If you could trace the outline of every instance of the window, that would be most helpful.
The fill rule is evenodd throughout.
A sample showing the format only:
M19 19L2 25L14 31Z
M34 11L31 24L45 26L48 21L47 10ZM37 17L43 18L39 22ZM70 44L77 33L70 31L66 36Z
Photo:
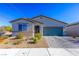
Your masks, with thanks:
M19 24L19 31L25 31L27 28L27 24L23 23L21 24Z

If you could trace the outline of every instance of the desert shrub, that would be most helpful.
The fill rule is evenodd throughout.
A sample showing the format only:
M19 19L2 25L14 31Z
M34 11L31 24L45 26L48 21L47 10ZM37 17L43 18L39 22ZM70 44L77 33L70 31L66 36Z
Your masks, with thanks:
M36 33L35 36L39 41L41 38L41 34L40 33Z
M13 42L10 44L17 45L21 43L21 41L19 40L17 40Z
M16 36L16 39L23 39L24 35L24 33L23 32L19 32Z
M37 43L38 39L37 37L32 37L33 43Z
M0 36L0 39L6 39L10 36Z
M34 37L30 38L33 40L33 43L37 43L39 39L40 41L41 37L41 34L40 33L36 33Z
M6 42L3 44L8 44L10 42Z
M24 33L23 32L19 32L16 36L14 41L11 43L14 45L20 44L22 42L24 37Z
M16 45L18 44L15 42L11 44Z

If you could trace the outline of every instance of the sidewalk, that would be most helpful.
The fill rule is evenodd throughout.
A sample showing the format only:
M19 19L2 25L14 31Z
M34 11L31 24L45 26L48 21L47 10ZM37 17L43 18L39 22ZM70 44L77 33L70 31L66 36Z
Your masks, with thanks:
M71 49L57 48L27 48L25 49L0 49L0 56L79 56L79 49Z

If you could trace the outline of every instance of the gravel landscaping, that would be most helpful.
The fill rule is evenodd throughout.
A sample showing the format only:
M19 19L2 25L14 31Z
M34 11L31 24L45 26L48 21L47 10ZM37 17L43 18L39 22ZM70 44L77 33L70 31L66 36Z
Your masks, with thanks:
M0 44L0 48L48 48L48 44L46 42L44 38L40 40L36 43L30 43L31 41L30 40L24 41L26 40L23 41L19 44L14 45L9 42L10 43L6 43ZM7 40L6 39L6 41L7 41Z

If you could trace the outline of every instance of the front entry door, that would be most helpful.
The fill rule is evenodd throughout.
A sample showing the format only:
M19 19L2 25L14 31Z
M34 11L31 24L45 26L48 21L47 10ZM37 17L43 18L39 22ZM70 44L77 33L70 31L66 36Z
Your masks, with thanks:
M37 25L37 27L36 25L34 31L35 29L35 33L40 33L40 26Z

